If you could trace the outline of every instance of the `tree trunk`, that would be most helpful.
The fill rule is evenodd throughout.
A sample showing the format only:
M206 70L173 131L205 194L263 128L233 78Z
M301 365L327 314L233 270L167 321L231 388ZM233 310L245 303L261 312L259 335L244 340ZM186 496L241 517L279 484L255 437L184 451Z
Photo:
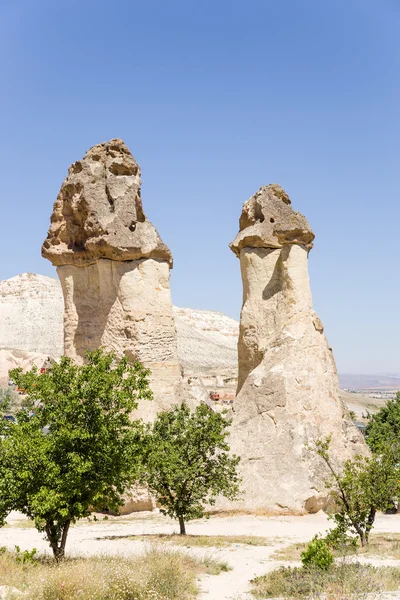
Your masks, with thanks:
M62 528L61 541L56 532L56 527L54 526L54 522L47 522L45 528L46 534L53 552L53 555L56 561L58 562L64 558L65 554L65 548L69 529L71 521L69 520L64 523Z
M60 546L59 548L60 552L60 558L64 558L65 554L65 548L68 534L71 521L69 519L64 525Z
M178 519L179 519L180 531L180 535L186 535L185 523L183 517L179 516Z
M373 527L376 515L376 510L373 506L370 510L370 515L369 513L367 524L365 536L365 539L367 546L369 542L369 536L370 532Z

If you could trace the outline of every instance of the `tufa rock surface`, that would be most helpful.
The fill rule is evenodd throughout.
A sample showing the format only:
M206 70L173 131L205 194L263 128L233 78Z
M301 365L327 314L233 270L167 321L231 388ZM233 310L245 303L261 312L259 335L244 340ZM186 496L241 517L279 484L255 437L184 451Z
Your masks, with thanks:
M56 266L72 265L83 266L94 264L97 259L108 259L116 261L127 261L150 258L166 261L172 268L172 256L170 250L162 241L156 229L146 218L143 211L140 189L140 168L127 146L119 139L114 139L109 142L97 145L88 150L82 160L76 162L69 167L68 175L61 188L54 206L48 235L42 247L42 256L48 259Z
M240 231L230 247L240 258L243 287L243 296L238 347L239 374L238 379L238 394L234 403L231 442L232 451L240 455L244 494L242 504L248 509L314 511L324 507L327 501L324 483L327 474L321 460L305 446L318 439L332 435L331 454L336 465L366 450L362 436L353 424L339 396L338 377L332 352L325 337L321 321L313 310L308 271L308 255L314 235L304 216L293 211L289 198L280 186L270 185L260 189L244 206L240 222Z
M284 190L278 184L272 184L261 187L259 191L244 203L239 223L239 232L230 247L239 258L241 249L248 247L257 248L280 248L286 244L300 244L309 249L313 247L314 235L305 217L298 212L294 212L291 206L291 200Z
M42 255L56 265L64 296L64 353L78 361L84 361L86 351L102 347L115 352L117 356L127 355L131 360L138 360L151 370L151 383L156 402L145 403L140 409L141 416L152 419L159 408L166 408L176 401L175 396L180 380L180 370L177 352L177 339L170 292L170 271L172 256L153 225L145 218L140 195L140 169L126 145L118 139L92 147L82 159L71 166L54 205L50 228L42 249Z

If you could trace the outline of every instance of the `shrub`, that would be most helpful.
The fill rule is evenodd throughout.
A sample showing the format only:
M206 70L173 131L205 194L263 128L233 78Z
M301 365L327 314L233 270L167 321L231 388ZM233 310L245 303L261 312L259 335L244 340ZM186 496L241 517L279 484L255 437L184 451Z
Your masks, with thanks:
M334 550L339 550L346 549L351 551L355 551L357 547L357 536L348 535L347 530L339 525L329 530L325 536L324 539L328 547Z
M334 558L325 540L317 535L316 535L308 545L305 551L301 555L301 560L304 567L312 566L320 569L327 570L331 566L334 561Z

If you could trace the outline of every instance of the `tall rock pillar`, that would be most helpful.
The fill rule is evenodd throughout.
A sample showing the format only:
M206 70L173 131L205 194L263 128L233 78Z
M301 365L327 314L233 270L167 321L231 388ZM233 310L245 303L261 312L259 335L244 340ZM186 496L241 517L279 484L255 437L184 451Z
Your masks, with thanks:
M365 446L361 435L351 421L340 399L337 373L332 351L327 342L321 321L313 310L308 273L308 254L312 246L314 235L305 217L292 209L290 199L279 185L268 185L263 187L244 204L240 221L240 230L230 247L240 260L243 283L243 299L238 347L239 370L237 398L234 403L231 446L240 455L244 494L243 505L250 509L263 508L281 510L316 510L324 506L326 499L324 484L326 473L320 459L306 447L316 440L332 434L331 455L337 465L356 454L365 452Z
M175 402L175 391L180 379L180 368L178 362L176 332L170 292L170 269L172 265L171 252L161 239L156 229L145 217L140 194L140 168L126 145L118 138L91 148L82 159L71 166L54 205L49 232L42 248L42 255L56 265L64 296L64 353L82 363L86 352L101 346L114 351L117 356L127 355L131 360L139 360L152 371L151 380L156 402L148 403L140 409L142 415L151 419L156 411Z

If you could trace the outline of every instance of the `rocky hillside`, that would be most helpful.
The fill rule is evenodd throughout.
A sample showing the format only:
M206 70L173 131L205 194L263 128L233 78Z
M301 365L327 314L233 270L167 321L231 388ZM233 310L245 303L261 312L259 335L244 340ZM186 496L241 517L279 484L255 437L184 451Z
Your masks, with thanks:
M6 378L7 370L18 363L26 365L30 359L40 362L42 355L59 356L63 350L63 301L61 287L57 279L30 273L25 273L0 282L0 378ZM185 375L206 375L212 377L220 376L236 378L238 322L221 313L216 312L174 307L178 339L179 356Z
M239 325L237 321L223 314L218 312L174 307L175 318L178 336L178 350L179 358L185 372L197 374L204 373L213 373L217 371L229 371L237 368L237 342Z
M0 349L12 349L27 352L48 354L52 356L59 356L63 350L63 302L61 289L58 281L50 277L29 273L25 273L0 282Z

